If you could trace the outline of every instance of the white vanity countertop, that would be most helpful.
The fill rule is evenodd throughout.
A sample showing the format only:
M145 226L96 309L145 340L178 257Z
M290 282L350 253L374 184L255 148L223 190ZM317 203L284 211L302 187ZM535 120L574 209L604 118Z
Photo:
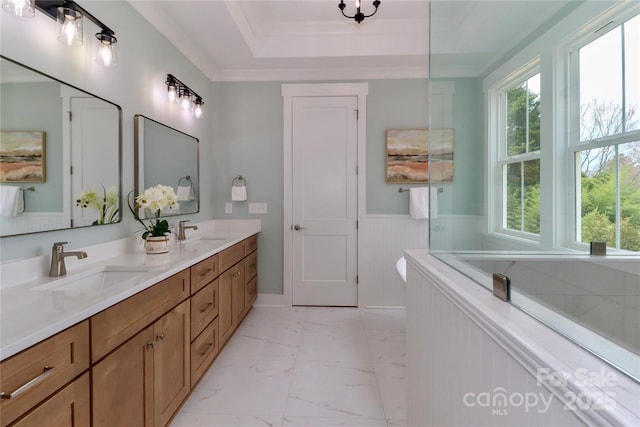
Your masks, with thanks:
M47 277L50 256L4 263L0 268L2 276L0 291L0 361L5 359L163 280L261 231L260 220L215 220L197 224L199 231L187 230L188 239L184 242L173 244L170 253L149 256L145 253L139 238L131 238L83 248L66 248L66 251L85 250L89 256L79 261L74 257L66 258L67 276L59 278ZM77 274L106 266L116 266L123 268L144 269L132 279L99 291L83 291L81 282L72 290L35 290L31 288L50 284L55 287L55 280L65 280ZM200 239L200 237L216 237L216 240Z

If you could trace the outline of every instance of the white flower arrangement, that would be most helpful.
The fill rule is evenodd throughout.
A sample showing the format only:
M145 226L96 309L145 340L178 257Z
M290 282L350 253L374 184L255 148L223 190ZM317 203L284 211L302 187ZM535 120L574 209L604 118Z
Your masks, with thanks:
M119 194L117 186L113 186L106 188L102 187L102 194L98 196L98 192L92 189L85 190L77 196L75 205L83 209L91 207L98 212L99 218L93 222L93 225L98 225L102 224L115 223L119 221Z
M161 219L163 211L167 209L173 210L177 210L179 206L176 195L172 187L158 184L154 187L147 188L144 192L135 198L135 209L128 205L136 220L141 223L144 229L142 236L143 240L148 236L164 236L169 234L169 225L167 221ZM149 219L149 225L142 220L137 213L137 209L144 209L146 215Z

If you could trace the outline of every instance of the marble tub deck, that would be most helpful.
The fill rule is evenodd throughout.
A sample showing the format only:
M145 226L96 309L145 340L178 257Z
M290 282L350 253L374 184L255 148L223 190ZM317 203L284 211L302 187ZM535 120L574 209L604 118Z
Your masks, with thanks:
M405 310L397 309L306 308L254 307L215 361L213 366L198 385L173 421L170 427L253 426L405 426L407 406L405 340Z

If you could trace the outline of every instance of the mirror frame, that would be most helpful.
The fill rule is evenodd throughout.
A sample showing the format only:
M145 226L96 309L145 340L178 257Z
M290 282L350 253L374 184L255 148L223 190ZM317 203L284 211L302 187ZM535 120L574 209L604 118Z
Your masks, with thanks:
M121 106L113 102L57 78L1 54L0 55L0 60L5 60L32 72L43 76L51 80L105 102L115 107L118 115L118 139L117 143L118 153L118 190L119 200L118 202L119 216L117 221L112 223L98 225L108 225L120 223L123 219L123 199L124 201L123 189L123 115ZM92 224L77 226L73 226L72 220L69 227L33 231L21 233L9 234L0 236L0 238L63 230L88 228L96 225ZM71 204L73 204L73 195L71 195Z
M144 169L143 165L144 161L144 141L141 141L140 129L141 123L141 118L164 127L192 139L196 141L196 175L197 183L194 194L197 203L195 212L181 212L177 213L163 212L163 217L171 217L185 215L192 215L200 212L200 161L199 150L200 139L193 136L165 124L141 114L135 114L134 119L134 200L144 188L143 177L141 173ZM136 214L140 215L139 209ZM134 207L135 210L135 202Z

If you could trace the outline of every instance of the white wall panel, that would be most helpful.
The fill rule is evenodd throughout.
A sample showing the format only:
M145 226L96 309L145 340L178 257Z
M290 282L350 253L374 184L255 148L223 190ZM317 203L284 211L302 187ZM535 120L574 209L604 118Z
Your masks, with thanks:
M364 253L359 254L359 307L374 307L378 306L401 307L405 306L405 285L396 270L396 262L402 255L404 249L426 249L428 244L429 229L428 220L415 220L406 215L367 215L364 224L359 224L359 239L364 239L364 244L359 246L364 249Z

